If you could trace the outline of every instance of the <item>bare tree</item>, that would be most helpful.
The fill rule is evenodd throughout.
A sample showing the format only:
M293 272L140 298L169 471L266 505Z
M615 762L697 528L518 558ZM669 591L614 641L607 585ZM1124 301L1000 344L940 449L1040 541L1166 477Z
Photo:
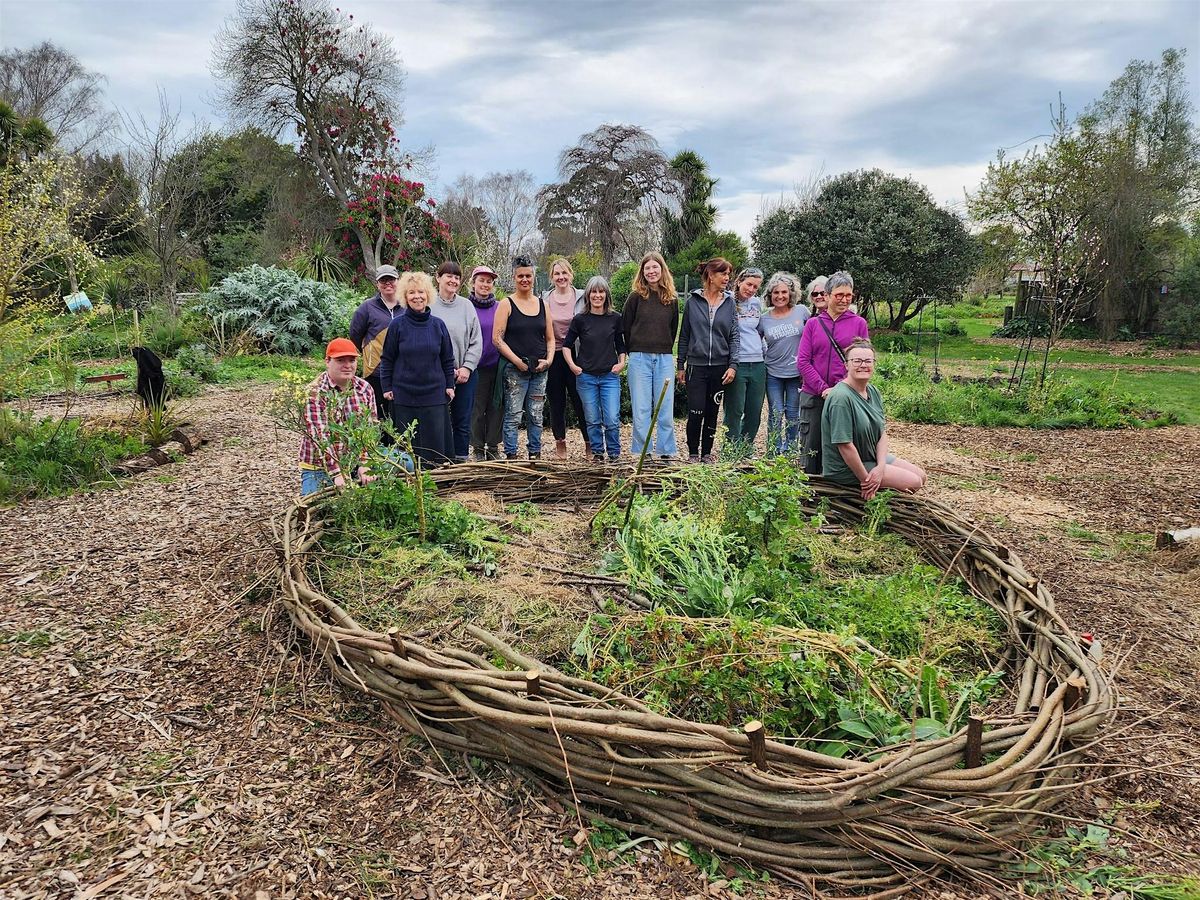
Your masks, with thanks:
M680 188L656 140L640 127L621 124L606 124L580 137L578 144L563 151L560 156L558 171L560 182L544 188L538 197L542 206L542 221L558 228L571 221L582 224L595 238L601 251L602 271L610 274L619 254L632 256L636 247L645 243L647 219L638 212L649 212L651 222L661 222L661 207L667 198L678 200Z
M301 140L300 153L310 161L322 182L343 207L360 195L371 174L389 174L412 165L411 157L401 153L394 131L401 121L401 97L405 80L400 58L387 37L353 21L353 16L332 7L326 0L240 0L235 14L224 23L214 39L213 74L224 86L224 100L229 110L240 119L276 134L293 129ZM372 274L380 263L385 234L393 228L386 209L380 208L375 229L357 221L348 224L359 240L365 268Z
M528 252L537 239L537 192L532 174L525 170L506 172L492 172L481 178L465 174L460 176L454 184L454 194L472 207L480 209L498 240L504 258L509 259L521 252Z
M125 167L137 185L142 207L141 229L147 249L157 262L163 299L174 314L178 312L177 285L184 263L195 251L196 243L208 227L206 212L212 200L204 188L201 166L203 155L197 152L180 152L186 147L198 144L207 133L199 124L186 132L181 132L179 110L172 108L161 91L159 97L160 109L157 121L151 123L142 116L126 118L125 129L130 139L125 157Z
M27 50L9 49L0 54L0 95L22 118L39 118L53 131L62 147L71 154L88 150L110 131L114 123L114 116L103 100L103 76L85 69L75 56L47 41Z

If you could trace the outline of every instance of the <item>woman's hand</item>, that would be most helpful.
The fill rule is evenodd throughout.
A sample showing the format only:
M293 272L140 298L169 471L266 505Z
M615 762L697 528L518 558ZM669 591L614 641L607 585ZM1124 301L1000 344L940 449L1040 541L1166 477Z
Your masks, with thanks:
M547 358L539 359L535 372L541 372L549 368L551 364L551 359Z
M529 367L523 360L519 360L514 364L520 372L525 373L529 372Z
M577 364L571 363L569 367L573 374L577 376L583 374L583 369L579 366Z
M620 374L624 370L626 366L626 362L619 362L613 366L611 370L613 374Z
M461 367L456 370L455 376L456 378L456 383L461 384L465 383L469 380L471 373L466 367Z
M389 390L384 392L383 396L387 401L392 401L394 397L394 392Z
M721 379L721 385L727 385L733 382L736 376L736 370L732 367L727 368Z
M677 373L677 381L680 386L686 386L686 369L679 369Z
M455 388L446 388L446 392L448 399L453 400L455 396Z
M825 388L820 395L822 399L826 399L833 388Z
M880 488L883 477L883 467L878 465L867 473L866 478L861 481L861 495L864 500L871 500Z

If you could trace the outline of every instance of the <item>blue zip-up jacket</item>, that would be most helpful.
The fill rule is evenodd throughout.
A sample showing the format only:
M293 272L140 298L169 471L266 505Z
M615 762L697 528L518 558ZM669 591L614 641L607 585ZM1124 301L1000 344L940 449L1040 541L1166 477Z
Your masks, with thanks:
M709 306L701 288L691 292L683 311L677 351L677 369L684 369L686 365L701 366L719 366L736 369L740 347L740 339L735 300L732 292L727 290L710 323L709 316Z

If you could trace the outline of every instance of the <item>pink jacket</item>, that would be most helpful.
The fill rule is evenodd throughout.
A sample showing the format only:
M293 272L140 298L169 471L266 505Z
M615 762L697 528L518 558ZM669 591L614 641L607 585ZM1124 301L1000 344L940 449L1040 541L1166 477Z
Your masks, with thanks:
M856 338L869 339L868 325L864 318L848 310L835 321L825 309L817 315L812 317L806 322L800 341L797 358L797 368L803 379L802 390L810 395L819 396L825 389L833 387L846 377L846 368L841 356L833 347L830 341L830 334L844 352Z

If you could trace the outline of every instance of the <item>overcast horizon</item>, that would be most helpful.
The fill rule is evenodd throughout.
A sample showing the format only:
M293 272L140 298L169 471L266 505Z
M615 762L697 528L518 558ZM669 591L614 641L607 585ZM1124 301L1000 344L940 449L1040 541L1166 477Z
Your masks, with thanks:
M604 121L636 124L653 133L668 156L685 147L700 153L717 179L718 226L748 237L763 201L788 195L815 176L875 167L925 183L937 201L961 212L964 190L974 188L1000 147L1021 151L1047 132L1059 94L1072 117L1097 98L1133 58L1156 62L1167 47L1184 48L1192 104L1200 94L1200 2L1142 2L778 3L659 2L484 2L334 0L346 11L392 37L408 72L401 140L410 149L433 145L436 155L428 181L437 199L459 175L527 168L539 183L553 182L559 151ZM213 33L235 6L233 0L152 3L141 0L0 0L0 46L23 49L49 39L107 78L106 99L127 113L157 116L159 87L184 115L220 128L226 126L209 69Z

